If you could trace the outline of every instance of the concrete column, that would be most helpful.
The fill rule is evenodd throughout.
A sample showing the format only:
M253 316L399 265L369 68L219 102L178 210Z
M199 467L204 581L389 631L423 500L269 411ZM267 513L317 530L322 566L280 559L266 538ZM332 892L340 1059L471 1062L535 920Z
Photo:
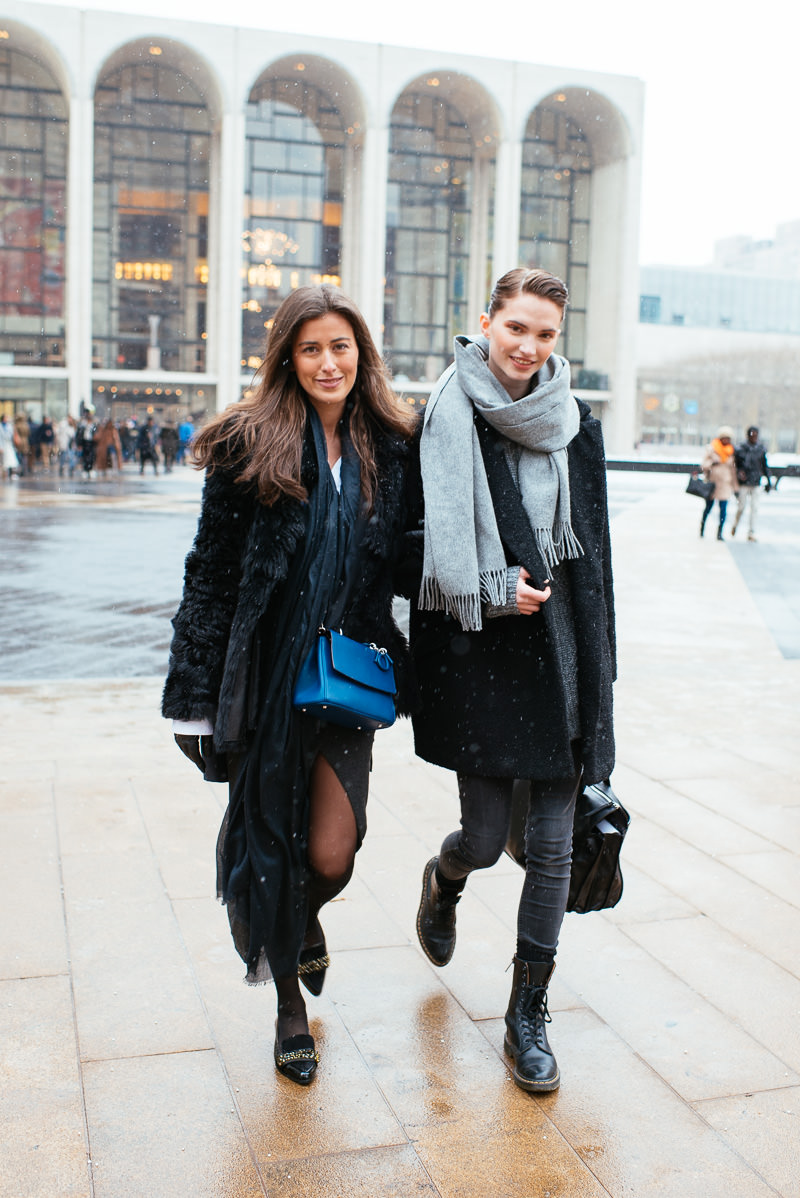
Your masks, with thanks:
M362 223L361 219L362 205L361 171L363 162L362 148L351 139L345 144L343 178L343 203L341 237L341 271L342 287L346 294L355 297L360 279L360 264L362 253L361 237Z
M607 410L602 414L607 453L624 455L630 452L634 437L636 387L634 355L638 310L638 278L637 255L638 244L637 197L639 171L636 159L631 158L595 167L592 179L591 233L587 309L586 366L609 373L611 396Z
M230 112L223 115L220 128L218 161L211 187L211 212L216 214L212 224L213 245L210 249L210 261L214 264L209 279L209 302L213 292L216 301L209 311L209 336L213 338L208 369L217 375L217 410L222 410L240 397L242 329L242 297L241 274L243 259L241 243L245 162L245 112Z
M385 264L389 131L387 127L369 127L366 133L362 166L360 259L358 292L355 298L365 318L379 350L383 347L383 311Z
M488 256L489 200L491 189L493 163L484 157L475 157L473 161L473 198L470 225L470 250L469 285L466 332L475 333L479 331L479 314L485 310L487 301L486 288L486 268Z
M522 142L518 140L504 140L499 143L497 154L494 224L494 236L492 282L519 264L520 201L522 162Z
M69 140L67 182L67 268L65 344L68 375L68 405L70 414L77 417L81 400L91 404L93 236L93 141L94 107L92 97L73 96L70 100Z

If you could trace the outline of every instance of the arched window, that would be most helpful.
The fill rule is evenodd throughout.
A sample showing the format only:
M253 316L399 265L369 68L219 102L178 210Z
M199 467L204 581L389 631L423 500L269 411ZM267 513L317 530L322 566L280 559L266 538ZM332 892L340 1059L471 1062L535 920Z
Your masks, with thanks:
M54 78L44 65L23 52L6 46L0 49L0 195L0 354L5 365L64 366L65 300L65 212L68 132L66 102Z
M206 370L206 315L210 124L206 103L195 84L172 65L155 60L110 70L98 83L95 101L95 120L93 338L94 367L140 370L199 371Z
M310 83L298 80L264 79L254 87L247 106L243 257L242 368L257 369L264 355L265 332L280 302L296 287L324 281L341 284L341 239L345 128L339 111L326 93Z
M466 330L471 215L472 145L468 124L452 103L427 92L405 92L396 103L391 120L387 209L384 329L384 344L396 380L434 380L452 359L452 337Z
M522 264L545 269L564 279L571 293L560 351L569 359L574 370L584 364L592 170L591 148L581 126L559 109L559 100L555 98L538 106L529 119L523 145L520 238L520 260Z

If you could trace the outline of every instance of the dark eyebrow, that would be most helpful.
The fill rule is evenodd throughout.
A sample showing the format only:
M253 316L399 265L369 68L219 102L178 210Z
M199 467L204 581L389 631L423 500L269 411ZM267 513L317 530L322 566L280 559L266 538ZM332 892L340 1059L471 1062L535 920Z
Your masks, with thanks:
M335 344L343 342L349 342L353 340L349 335L343 335L332 338L328 344ZM320 345L321 341L314 339L309 339L305 340L300 340L296 343L297 347L308 345Z

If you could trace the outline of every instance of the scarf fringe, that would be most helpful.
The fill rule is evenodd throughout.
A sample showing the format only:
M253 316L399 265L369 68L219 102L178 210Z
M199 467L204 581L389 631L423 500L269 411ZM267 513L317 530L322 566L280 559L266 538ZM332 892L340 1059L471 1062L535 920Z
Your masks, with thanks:
M436 578L429 576L423 579L417 604L421 610L440 610L456 619L465 631L478 631L482 629L482 600L494 606L503 606L506 602L506 579L507 575L505 570L482 571L479 576L480 594L452 595L443 592Z
M583 549L569 524L558 524L554 534L546 529L535 529L535 538L540 552L548 568L552 570L567 558L577 558L583 555Z

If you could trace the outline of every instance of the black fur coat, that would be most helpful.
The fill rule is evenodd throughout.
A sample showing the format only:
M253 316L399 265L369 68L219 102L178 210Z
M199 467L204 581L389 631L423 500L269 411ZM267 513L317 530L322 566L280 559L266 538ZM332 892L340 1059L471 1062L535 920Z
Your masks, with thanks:
M277 613L278 602L295 602L295 596L282 596L280 587L305 533L303 504L287 497L268 508L258 501L251 486L236 483L230 470L217 467L207 475L197 533L186 560L183 598L175 616L168 674L161 707L165 717L186 720L208 718L214 725L216 750L235 753L247 747L246 729L231 718L249 663L257 625L263 616L268 623ZM379 440L377 451L378 484L372 515L366 524L361 547L362 574L354 601L342 622L342 630L354 639L376 643L387 649L395 664L398 714L409 713L407 643L392 617L393 573L405 520L405 478L408 450L401 438L387 432ZM313 448L306 439L301 476L308 491L316 485L318 474Z

